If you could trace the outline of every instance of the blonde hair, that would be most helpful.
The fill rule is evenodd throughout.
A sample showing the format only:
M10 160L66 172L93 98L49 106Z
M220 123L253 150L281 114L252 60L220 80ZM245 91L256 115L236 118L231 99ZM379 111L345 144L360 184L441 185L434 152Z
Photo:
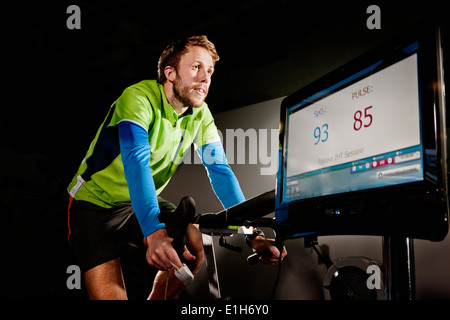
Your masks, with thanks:
M208 50L213 60L214 64L220 59L218 55L215 47L213 43L209 41L205 35L201 35L199 36L193 36L186 38L181 39L174 42L167 46L163 51L158 61L158 76L157 81L162 84L167 80L165 75L164 70L167 66L171 66L177 68L182 55L186 53L191 46L199 46L204 48Z

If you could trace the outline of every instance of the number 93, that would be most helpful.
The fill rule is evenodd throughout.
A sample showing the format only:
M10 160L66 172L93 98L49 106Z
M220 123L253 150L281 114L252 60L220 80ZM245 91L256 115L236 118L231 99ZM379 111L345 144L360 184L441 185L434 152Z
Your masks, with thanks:
M315 145L316 145L320 142L324 142L327 141L328 137L328 124L325 124L321 126L323 127L316 127L314 130L314 138L317 139L314 144Z

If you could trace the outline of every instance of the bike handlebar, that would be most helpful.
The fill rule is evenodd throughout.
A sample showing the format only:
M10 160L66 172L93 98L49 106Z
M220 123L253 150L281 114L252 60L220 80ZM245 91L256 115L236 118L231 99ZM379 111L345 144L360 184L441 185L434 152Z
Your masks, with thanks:
M187 196L182 199L174 212L161 212L158 217L161 222L165 223L169 236L173 238L173 246L179 256L183 253L186 240L186 230L189 223L194 223L199 224L200 228L222 229L226 228L230 225L243 225L249 222L260 218L275 211L275 190L271 190L234 206L216 213L207 213L199 215L196 212L195 202L192 197Z
M275 189L262 194L231 207L216 213L207 213L199 215L197 221L201 228L215 228L219 229L228 227L230 225L240 225L259 218L260 218L275 211Z

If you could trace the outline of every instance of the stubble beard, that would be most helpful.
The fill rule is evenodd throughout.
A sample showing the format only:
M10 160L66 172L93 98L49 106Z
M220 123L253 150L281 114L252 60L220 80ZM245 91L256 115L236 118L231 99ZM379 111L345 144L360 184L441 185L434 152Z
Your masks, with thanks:
M191 94L196 94L191 92L191 88L182 85L181 80L177 75L174 82L173 83L173 90L174 96L179 102L183 104L183 106L194 108L199 108L202 106L205 99L207 95L207 92L204 97L199 103L199 99L198 101L193 101L195 100L190 97Z

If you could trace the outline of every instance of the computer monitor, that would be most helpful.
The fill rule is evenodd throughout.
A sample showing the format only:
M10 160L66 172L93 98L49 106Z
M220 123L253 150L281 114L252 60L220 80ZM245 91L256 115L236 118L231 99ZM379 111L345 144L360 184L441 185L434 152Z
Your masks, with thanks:
M398 236L438 240L445 238L448 228L446 129L443 68L440 30L436 27L421 26L403 33L388 43L381 45L285 98L281 104L280 154L276 196L276 221L289 227L292 236L314 233L320 235L349 234Z

